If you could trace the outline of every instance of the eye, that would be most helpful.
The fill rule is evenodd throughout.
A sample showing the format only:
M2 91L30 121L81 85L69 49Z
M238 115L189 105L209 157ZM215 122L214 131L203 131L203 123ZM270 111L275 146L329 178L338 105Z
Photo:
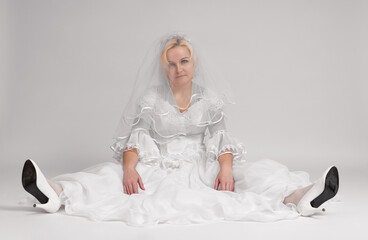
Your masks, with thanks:
M170 67L174 67L175 65L175 64L171 62L167 65Z
M190 62L186 59L183 59L181 62L182 64Z

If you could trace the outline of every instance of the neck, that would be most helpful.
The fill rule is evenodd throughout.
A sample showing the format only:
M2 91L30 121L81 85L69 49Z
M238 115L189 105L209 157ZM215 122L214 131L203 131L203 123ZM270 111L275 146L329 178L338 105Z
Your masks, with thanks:
M185 95L190 94L191 96L192 86L192 82L189 82L189 83L183 86L177 87L176 88L173 84L171 87L172 93L173 91L174 96L177 95Z
M183 86L178 87L172 86L171 87L172 92L177 104L179 107L183 107L186 108L188 104L189 106L191 96L192 94L192 82L189 82L189 83Z

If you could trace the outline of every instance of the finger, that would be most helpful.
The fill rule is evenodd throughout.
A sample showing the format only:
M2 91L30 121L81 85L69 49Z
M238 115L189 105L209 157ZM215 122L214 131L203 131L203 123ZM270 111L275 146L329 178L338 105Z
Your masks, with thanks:
M125 185L126 191L129 196L131 194L129 189L128 185L129 184Z
M230 191L231 189L230 183L226 183L226 191Z
M123 185L124 193L127 194L127 191L125 185Z
M131 194L134 194L134 184L132 183L129 185Z
M129 184L128 185L129 194L132 194L133 192L133 187L131 183Z
M214 189L217 190L218 190L219 184L219 179L217 178L216 177Z
M126 194L130 195L130 194L129 190L128 185L125 185Z
M223 182L220 182L220 190L223 191L225 190L226 186L227 185Z
M145 190L142 179L141 178L140 176L138 179L138 181L139 187L143 190Z
M133 186L133 193L138 193L138 190L137 183L134 183Z

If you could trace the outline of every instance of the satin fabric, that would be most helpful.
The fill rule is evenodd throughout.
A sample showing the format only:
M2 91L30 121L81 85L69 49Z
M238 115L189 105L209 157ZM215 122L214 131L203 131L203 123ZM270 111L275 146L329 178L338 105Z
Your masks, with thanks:
M223 111L223 105L216 101L208 101L199 99L184 114L169 104L161 103L166 109L167 114L157 114L149 107L143 114L140 120L132 129L128 137L119 139L111 146L116 162L108 162L93 166L80 172L58 176L52 179L62 185L63 191L60 196L67 214L87 217L94 220L109 221L121 221L134 226L144 226L162 223L181 224L201 223L225 220L240 221L273 221L283 219L292 219L299 215L292 204L286 206L283 202L284 198L297 189L310 184L308 173L302 172L290 172L287 167L273 160L265 159L255 162L245 162L245 155L246 151L242 143L235 138L227 131ZM139 159L136 168L142 179L146 190L139 189L139 194L128 195L124 193L122 184L123 172L121 161L123 152L133 148L137 149ZM220 169L218 157L229 152L233 155L233 174L235 181L235 192L214 190L216 176ZM215 120L204 125L202 120L209 110L213 116L218 116ZM142 101L149 103L151 98L158 99L157 90L143 97Z
M306 186L310 183L308 174L304 172L290 172L287 167L271 159L265 159L254 162L236 161L233 167L233 173L235 181L235 192L214 190L215 179L220 169L218 162L209 160L202 139L204 135L198 134L196 135L179 137L166 145L162 157L154 161L139 161L136 168L142 178L146 191L139 189L139 193L130 195L124 194L122 185L123 171L121 164L117 162L108 162L93 166L80 172L58 176L52 179L61 184L64 190L60 196L67 214L87 217L99 221L121 221L133 226L144 226L162 223L181 224L212 222L224 220L239 221L260 221L265 222L295 218L299 215L295 209L295 205L291 204L286 205L282 203L284 198L300 187Z

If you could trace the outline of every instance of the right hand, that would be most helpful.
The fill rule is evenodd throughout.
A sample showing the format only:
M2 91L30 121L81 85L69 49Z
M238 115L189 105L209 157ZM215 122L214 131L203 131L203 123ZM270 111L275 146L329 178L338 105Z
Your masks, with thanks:
M129 169L124 169L123 181L124 193L130 195L134 193L138 193L138 190L137 183L141 189L144 190L145 190L142 180L135 168L127 168Z

